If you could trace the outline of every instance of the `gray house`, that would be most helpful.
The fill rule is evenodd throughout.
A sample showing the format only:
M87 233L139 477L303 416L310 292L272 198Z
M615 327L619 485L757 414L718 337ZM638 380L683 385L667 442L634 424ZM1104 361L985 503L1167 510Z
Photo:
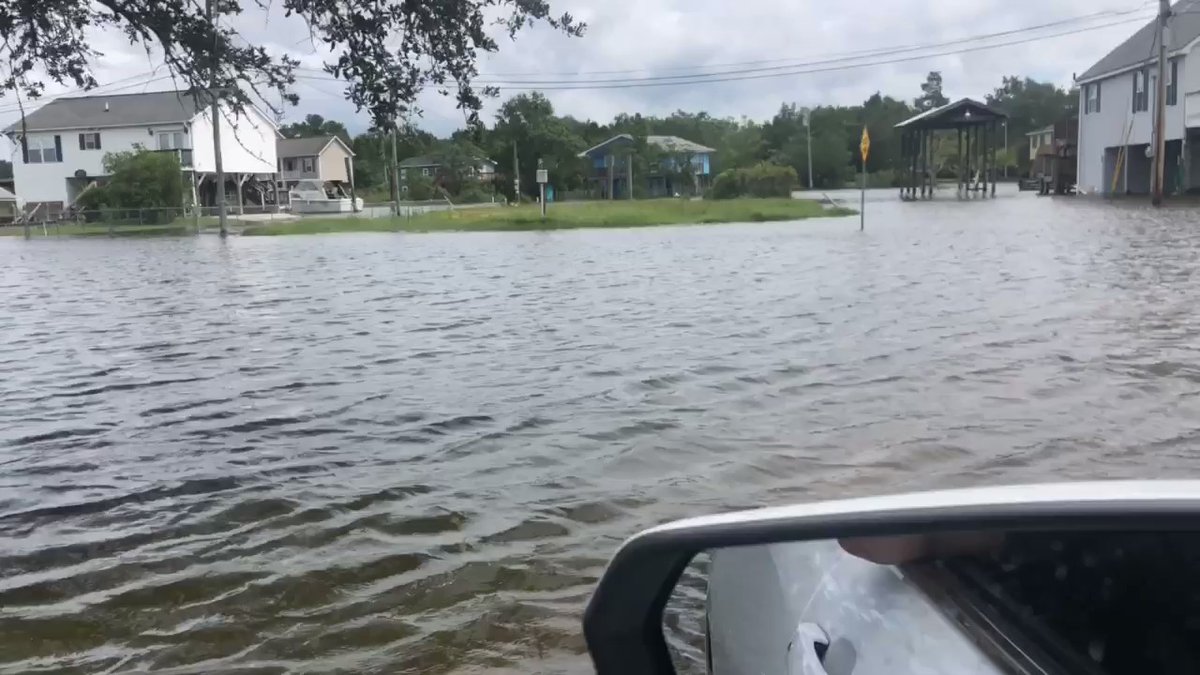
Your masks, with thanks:
M1086 194L1148 194L1151 186L1153 123L1158 78L1155 20L1150 21L1076 79L1080 93L1079 110L1078 189ZM1184 0L1175 4L1169 26L1165 137L1166 145L1164 190L1169 194L1200 187L1200 159L1196 146L1200 141L1200 51L1193 55L1200 42L1200 0Z

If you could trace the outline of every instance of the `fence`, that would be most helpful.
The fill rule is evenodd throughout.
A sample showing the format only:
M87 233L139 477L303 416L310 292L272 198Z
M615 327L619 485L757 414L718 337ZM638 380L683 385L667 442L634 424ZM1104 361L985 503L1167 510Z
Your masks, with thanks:
M171 207L165 208L83 210L59 214L52 218L10 224L0 223L0 235L35 237L74 236L110 236L190 235L218 229L217 207ZM503 201L456 205L443 200L437 201L365 204L361 210L356 212L295 214L274 205L260 206L247 206L239 213L236 207L227 208L228 225L235 233L249 226L277 219L300 222L307 220L412 218L435 211L488 208L503 206Z

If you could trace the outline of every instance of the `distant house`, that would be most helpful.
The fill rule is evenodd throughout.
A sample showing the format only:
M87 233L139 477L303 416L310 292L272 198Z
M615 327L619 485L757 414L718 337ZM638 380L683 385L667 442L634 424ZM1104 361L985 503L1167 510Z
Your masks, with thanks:
M1037 156L1040 148L1044 146L1050 146L1053 142L1054 125L1051 125L1044 128L1033 131L1026 134L1029 145L1029 156L1031 160Z
M174 154L191 182L192 192L201 204L215 204L213 125L209 106L184 92L167 91L148 93L57 98L2 131L21 149L13 168L15 191L33 217L52 217L72 206L82 193L107 179L102 163L105 153L143 149ZM271 119L250 106L240 117L224 107L220 119L223 168L226 173L227 194L240 201L239 187L245 187L244 194L261 199L264 191L256 184L260 175L276 172L276 127Z
M648 197L672 196L676 194L699 194L711 184L711 156L716 150L679 137L666 135L646 135L646 144L667 154L648 176L634 176L630 151L637 143L631 134L619 134L580 153L579 157L591 160L588 182L592 192L600 198L609 199L629 198L631 185L641 182ZM682 176L687 176L681 184L676 184ZM678 167L688 167L681 172Z
M353 168L354 152L342 139L335 135L279 139L276 144L278 159L278 186L280 193L284 194L301 180L317 180L325 182L329 189L348 194L353 183Z
M415 156L399 162L398 166L402 190L406 189L404 182L414 176L424 176L433 180L437 178L442 165L441 161L437 158L432 156ZM489 159L481 157L476 159L475 164L468 168L468 172L476 178L480 183L490 183L496 176L496 163Z
M0 186L0 224L10 223L14 221L20 211L20 204L15 194Z
M1097 194L1148 194L1151 187L1153 122L1158 85L1156 19L1152 19L1075 79L1079 89L1078 184L1082 191ZM1168 191L1200 188L1200 173L1195 166L1200 159L1197 147L1200 143L1200 0L1184 0L1174 4L1168 31L1165 108L1165 183Z

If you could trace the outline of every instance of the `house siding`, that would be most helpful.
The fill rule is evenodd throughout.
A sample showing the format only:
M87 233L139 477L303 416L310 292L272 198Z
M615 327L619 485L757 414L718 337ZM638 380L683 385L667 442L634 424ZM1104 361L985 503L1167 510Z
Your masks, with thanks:
M279 163L280 179L287 181L292 181L306 179L311 179L324 180L322 173L322 166L317 156L293 156L280 158ZM312 172L303 170L305 159L311 160L313 168ZM287 160L291 160L293 164L293 169L289 171L287 165Z
M52 138L57 134L61 139L62 162L24 164L19 141L15 143L17 149L13 159L13 172L15 193L25 202L57 202L70 203L72 196L68 183L80 169L91 177L104 175L103 158L107 153L133 150L139 145L149 148L156 148L156 139L150 127L129 127L92 130L82 130L30 132L30 138ZM101 150L80 150L78 140L79 133L100 133Z
M81 170L90 177L104 176L103 157L109 153L135 150L138 146L157 151L157 133L182 131L184 148L193 148L194 170L201 172L215 172L215 162L212 142L212 128L207 112L196 116L190 123L30 132L30 138L61 136L62 162L27 164L23 162L18 140L13 167L15 192L25 203L60 202L65 206L72 202L81 186L74 173ZM275 173L275 129L261 113L254 112L238 121L239 128L236 134L227 121L222 124L223 169L229 173ZM79 150L79 133L100 133L101 148L97 150Z
M326 146L319 158L321 179L328 181L337 181L350 183L345 160L351 157L350 153L337 141L333 141Z
M1100 113L1086 113L1086 86L1080 86L1079 103L1080 117L1078 151L1078 185L1080 190L1088 194L1109 194L1112 190L1116 153L1115 149L1126 143L1126 133L1131 150L1128 155L1129 190L1135 192L1148 191L1150 164L1145 157L1145 147L1151 142L1157 83L1156 76L1151 80L1148 110L1136 113L1132 112L1133 75L1131 71L1101 81ZM1185 93L1188 89L1187 58L1179 57L1177 65L1180 88L1177 104L1166 106L1165 137L1167 141L1183 139L1185 132ZM1118 184L1118 192L1123 192L1125 171L1122 171Z
M265 116L253 109L249 109L241 116L236 118L231 111L220 115L223 170L228 173L274 174L277 170L276 129ZM192 119L192 134L194 153L194 166L196 171L208 173L215 172L215 154L213 150L211 112L205 110ZM237 125L235 130L231 122Z

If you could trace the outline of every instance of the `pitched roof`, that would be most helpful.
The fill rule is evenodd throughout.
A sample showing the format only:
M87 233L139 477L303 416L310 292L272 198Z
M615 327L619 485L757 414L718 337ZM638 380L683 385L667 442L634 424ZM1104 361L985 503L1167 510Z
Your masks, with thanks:
M954 128L967 123L976 123L983 121L1007 119L1007 115L994 108L969 98L963 98L958 100L916 115L895 125L895 128L936 129Z
M440 166L440 162L437 160L429 156L414 156L398 162L398 166L403 168L420 167L427 167Z
M646 142L666 151L681 152L710 153L716 150L680 137L668 135L646 135ZM605 149L611 145L633 143L635 138L629 133L622 133L614 136L582 152L577 156L584 157Z
M714 149L677 136L667 135L647 135L646 139L649 144L654 145L665 150L677 152L694 152L698 153L711 152L715 152Z
M1079 76L1075 80L1081 82L1092 80L1143 64L1157 58L1156 18L1150 21ZM1183 48L1200 36L1200 0L1181 0L1173 5L1169 25L1169 36L1168 51L1173 52Z
M426 156L416 156L408 158L399 162L398 166L402 168L440 167L442 162L438 159L432 156ZM474 157L475 161L481 164L487 164L494 167L496 162L486 157Z
M185 92L168 91L134 94L120 94L57 98L26 116L24 128L30 131L62 130L181 123L191 120L204 105ZM19 120L4 130L8 132L21 132L22 124Z
M282 157L317 156L331 143L336 142L342 145L350 155L354 155L352 149L336 135L323 135L323 136L292 138L282 138L277 140L277 156Z

